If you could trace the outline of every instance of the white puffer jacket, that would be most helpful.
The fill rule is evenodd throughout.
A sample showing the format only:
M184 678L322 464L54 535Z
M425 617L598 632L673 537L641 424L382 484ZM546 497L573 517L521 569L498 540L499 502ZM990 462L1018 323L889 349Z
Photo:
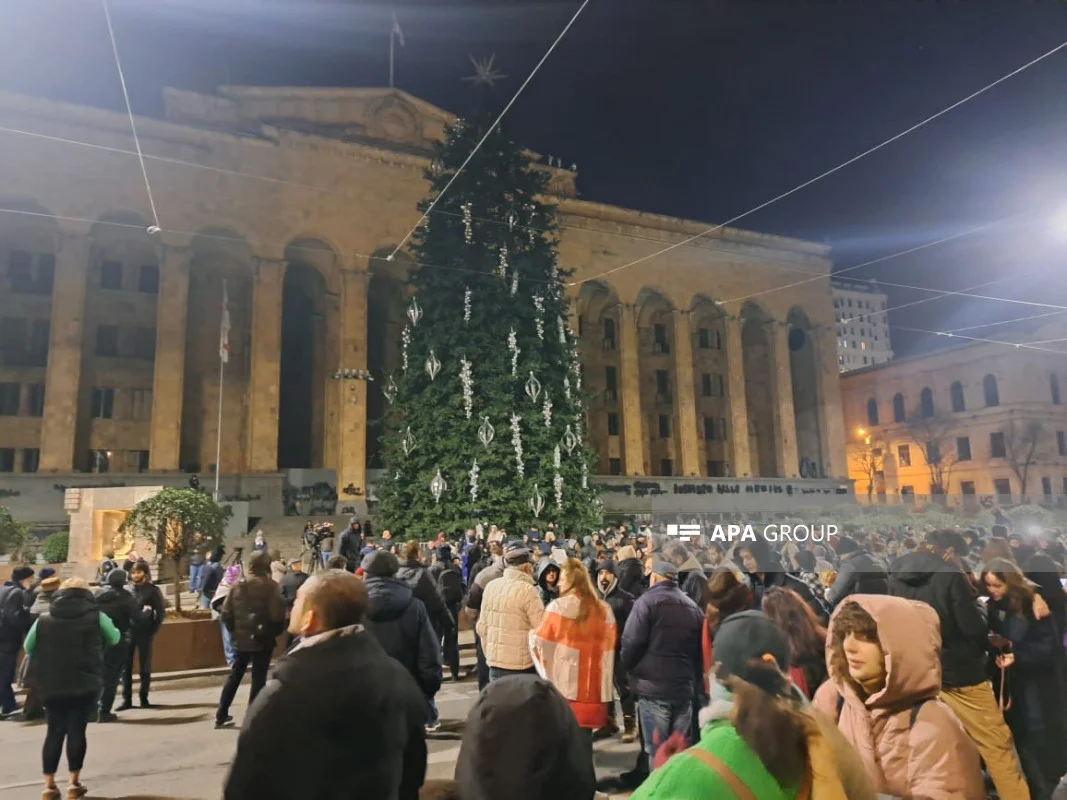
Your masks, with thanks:
M545 611L532 576L517 567L507 567L501 579L492 581L486 585L476 628L482 643L487 665L501 669L518 670L530 669L534 664L529 647L529 633L538 627Z

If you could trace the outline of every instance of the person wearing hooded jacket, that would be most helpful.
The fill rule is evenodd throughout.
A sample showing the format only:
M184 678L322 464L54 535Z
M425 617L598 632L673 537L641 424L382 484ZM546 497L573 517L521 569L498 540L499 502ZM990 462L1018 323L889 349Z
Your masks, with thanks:
M701 564L694 554L684 545L677 542L666 554L677 569L677 582L682 591L700 607L704 606L704 591L707 581L707 577Z
M765 540L757 538L753 541L746 541L737 546L737 553L751 583L756 607L760 606L765 590L773 586L790 589L797 593L809 606L820 620L825 623L829 615L825 603L813 593L806 583L787 573L771 552L769 544Z
M836 609L831 618L827 646L828 681L816 692L814 704L828 719L836 719L840 731L857 750L877 791L905 800L985 800L986 794L977 748L950 707L938 699L941 685L939 652L941 645L937 613L925 603L881 595L852 595Z
M806 797L858 800L875 800L875 791L856 752L830 721L817 714L789 681L790 649L786 633L762 612L751 610L732 615L718 628L714 642L717 665L711 684L711 703L698 714L701 727L698 743L686 750L680 736L668 740L657 754L657 768L630 797L634 800L683 800L752 797L761 800L793 800Z
M400 565L396 577L407 583L412 590L413 596L422 602L426 609L436 637L442 648L442 653L451 668L453 680L458 680L459 666L458 639L456 628L456 616L450 609L439 591L433 570L434 565L429 568L425 567L419 559L419 545L415 542L409 542L405 547L404 554L406 558ZM456 644L453 649L448 646L454 640ZM448 568L458 571L454 566L448 563ZM462 586L459 592L462 600Z
M932 607L938 616L940 635L941 699L951 707L977 746L998 794L1003 798L1027 800L1029 793L1015 750L1012 735L999 708L986 672L988 622L976 590L957 562L957 557L967 556L968 550L963 537L955 531L931 531L922 546L897 558L890 568L889 589L892 596L921 601Z
M624 724L623 742L629 743L636 739L635 698L629 687L629 678L621 662L622 633L625 629L626 623L633 609L635 598L620 587L617 572L617 566L612 560L608 559L598 563L594 579L595 587L601 599L608 604L614 615L616 631L613 680L622 708ZM608 709L608 721L606 726L595 733L594 738L600 739L612 736L619 730L616 722L614 701L610 701Z
M550 682L535 675L510 675L494 681L480 694L468 715L454 775L463 800L590 800L595 794L595 777L590 738L581 729L568 703Z
M628 544L618 548L615 554L615 558L617 565L620 588L633 596L636 600L646 589L644 567L634 547Z
M554 560L548 557L543 557L539 559L535 575L538 592L543 605L547 607L559 595L559 587L560 567Z
M133 663L135 655L138 657L140 678L139 697L141 708L151 708L150 700L152 643L165 619L165 605L161 591L152 581L149 565L144 560L138 560L133 564L129 573L132 583L132 593L138 605L145 613L138 620L134 627L123 673L123 701L117 710L122 711L132 708L132 685Z
M365 557L361 565L365 575L364 581L370 600L370 607L365 624L387 654L404 666L422 691L427 703L427 723L432 730L437 721L437 710L433 699L442 684L442 667L440 647L427 611L423 603L415 597L409 585L397 577L399 562L393 554L383 550L372 552Z
M31 674L46 709L47 731L42 751L42 761L45 786L41 800L58 800L60 795L55 778L65 741L70 779L66 798L82 798L88 791L79 779L86 755L86 727L96 708L103 681L104 649L118 642L120 635L108 616L98 609L87 582L76 577L65 581L54 597L49 613L34 623L25 640L24 647L31 660Z
M104 661L103 683L100 695L98 721L103 722L115 721L117 717L112 710L118 686L128 654L132 633L136 625L143 624L145 613L138 605L134 597L126 588L128 576L123 569L116 567L108 573L105 587L96 592L95 599L99 610L108 617L120 634L119 640L105 652Z
M871 556L869 552L850 537L844 536L837 543L837 553L841 560L840 566L833 584L827 592L826 598L831 607L834 607L851 594L888 594L888 578L885 566Z

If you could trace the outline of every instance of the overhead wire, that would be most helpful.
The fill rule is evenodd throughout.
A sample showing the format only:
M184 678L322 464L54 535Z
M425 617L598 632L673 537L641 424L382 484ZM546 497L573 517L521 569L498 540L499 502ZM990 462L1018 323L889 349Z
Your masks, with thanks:
M944 329L946 333L956 333L965 331L978 330L986 328L1023 322L1060 315L1066 311L1053 311L1040 314L1031 315L1005 320L955 328Z
M597 279L632 267L667 253L720 230L784 199L882 149L988 91L996 86L1055 54L1067 46L1066 41L930 116L891 137L832 168L750 209L704 231L653 253L648 254L625 264L607 270L589 279Z
M588 5L591 0L583 0L580 6L528 76L470 153L443 188L430 203L427 209L416 223L401 240L387 259L392 260L416 231L426 218L427 214L435 208L500 123L534 77L571 28Z
M932 331L924 329L904 326L893 326L900 330L919 333L935 336L941 336L950 338L989 344L995 344L1020 349L1026 349L1063 356L1067 356L1067 351L1054 350L1037 346L1037 344L1024 342L1015 342L956 334L945 331Z

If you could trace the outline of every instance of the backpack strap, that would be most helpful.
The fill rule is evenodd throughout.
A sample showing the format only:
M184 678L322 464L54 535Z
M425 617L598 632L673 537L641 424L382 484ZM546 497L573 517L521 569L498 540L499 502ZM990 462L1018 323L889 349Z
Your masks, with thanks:
M835 722L839 722L840 718L845 702L844 695L838 694L836 708Z
M684 752L694 757L718 775L739 800L759 800L756 796L726 764L716 756L702 748L694 746Z

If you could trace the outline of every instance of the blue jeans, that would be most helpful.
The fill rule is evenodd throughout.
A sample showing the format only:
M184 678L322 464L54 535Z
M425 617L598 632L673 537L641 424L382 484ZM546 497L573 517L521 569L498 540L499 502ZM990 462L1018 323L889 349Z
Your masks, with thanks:
M234 646L233 635L231 631L227 628L220 618L219 622L222 635L222 641L225 658L227 665L232 667L236 658L236 651Z
M438 722L440 715L434 697L430 696L427 696L427 700L429 720L428 724L432 725Z
M199 565L189 565L189 592L199 592L202 584L202 576L203 564Z
M332 552L327 552L323 551L322 554L322 563L323 567L326 567L327 563L332 556Z
M638 696L637 708L643 747L651 762L660 746L676 731L685 737L687 744L690 743L693 711L693 697L675 698L653 698Z
M199 607L204 610L210 610L210 605L211 599L205 594L201 594L199 598Z
M512 675L522 675L526 674L533 675L537 674L536 669L532 667L522 670L516 670L500 668L489 666L489 681L493 682L499 679Z

